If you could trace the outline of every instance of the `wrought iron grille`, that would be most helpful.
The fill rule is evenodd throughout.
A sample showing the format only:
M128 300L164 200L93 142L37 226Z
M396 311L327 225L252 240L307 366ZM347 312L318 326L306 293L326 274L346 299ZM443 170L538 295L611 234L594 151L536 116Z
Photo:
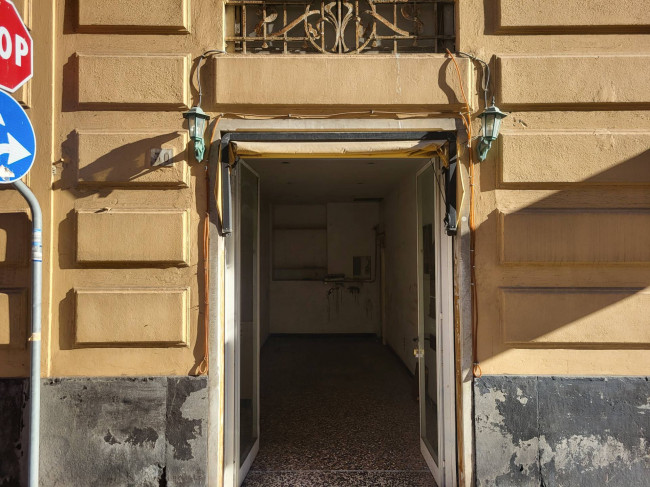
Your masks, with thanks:
M340 0L313 2L294 0L278 1L246 0L226 0L227 30L226 40L229 52L244 53L272 53L287 54L320 53L340 54L418 52L444 52L446 48L455 51L454 0Z

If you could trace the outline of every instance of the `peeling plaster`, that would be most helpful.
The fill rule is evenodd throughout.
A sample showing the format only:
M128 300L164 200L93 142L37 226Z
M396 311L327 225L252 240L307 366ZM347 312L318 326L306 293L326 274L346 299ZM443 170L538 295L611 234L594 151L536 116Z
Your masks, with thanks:
M197 415L184 416L187 412L186 403L191 402L191 396L198 391L205 394L202 390L204 385L197 381L192 382L169 379L170 385L168 394L167 407L168 426L167 431L167 441L173 450L173 456L175 460L190 460L194 458L192 441L202 434L202 418L197 419L192 417Z
M526 405L528 402L528 398L524 397L523 395L523 391L519 388L517 388L517 398L520 402L521 404Z
M548 444L544 435L541 435L539 443L542 464L547 464L554 462L555 469L563 471L578 466L587 471L592 471L604 467L625 468L631 463L632 455L621 442L610 436L603 438L592 435L586 436L574 435L559 442L554 447Z
M515 440L513 434L508 430L505 418L500 411L498 404L506 403L506 396L504 392L495 388L490 388L482 392L482 407L480 413L477 411L475 422L477 433L477 471L479 475L478 486L488 485L503 485L506 478L519 482L517 485L525 485L524 480L536 475L539 470L537 438ZM493 468L480 470L480 465L491 465ZM523 393L519 388L518 390L519 397Z
M644 405L638 406L636 408L640 410L639 413L641 414L645 414L645 410L650 410L650 399L648 403Z
M476 486L589 486L602 485L626 487L645 486L650 475L650 451L648 440L650 429L650 416L644 413L650 409L650 393L647 380L642 377L627 378L623 377L594 378L509 376L485 376L475 381Z

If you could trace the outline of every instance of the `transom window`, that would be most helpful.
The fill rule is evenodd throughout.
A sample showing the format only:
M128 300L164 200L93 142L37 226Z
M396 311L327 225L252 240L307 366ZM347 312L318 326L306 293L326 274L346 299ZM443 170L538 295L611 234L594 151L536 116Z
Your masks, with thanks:
M447 49L455 51L454 0L341 0L314 2L297 0L277 1L245 0L226 0L227 32L226 40L229 52L246 53L304 54L309 53L340 54L418 52L439 53Z

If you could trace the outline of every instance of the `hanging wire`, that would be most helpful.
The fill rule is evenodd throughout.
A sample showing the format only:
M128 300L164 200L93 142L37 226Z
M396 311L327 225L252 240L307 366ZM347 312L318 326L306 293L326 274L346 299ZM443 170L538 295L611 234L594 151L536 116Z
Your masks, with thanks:
M433 157L429 162L430 165L433 171L435 182L436 182L443 200L445 207L447 206L446 193L443 189L443 188L442 184L440 180L440 176L437 171L435 165L435 160Z
M462 57L466 57L481 64L483 73L482 80L482 87L484 94L484 105L487 109L489 96L488 95L490 80L490 68L488 64L483 60L471 54L459 51L456 53Z
M274 114L252 113L228 112L220 112L224 116L232 116L244 119L250 118L257 120L284 119L325 119L342 118L347 116L364 115L370 117L374 116L378 117L394 115L396 119L407 119L431 117L439 117L442 112L424 111L410 111L406 112L402 111L391 111L366 110L362 111L352 111L332 113L292 113Z
M466 107L467 115L460 113L461 119L468 133L468 157L470 196L469 209L470 269L471 302L472 306L472 355L473 363L472 372L474 377L482 377L482 372L478 358L478 337L479 323L477 282L476 278L475 259L476 238L475 189L473 150L471 146L472 136L472 130L469 103L463 89L462 80L459 68L452 53L447 49L447 53L451 58L456 68L456 72L460 83L461 91ZM487 82L484 88L487 89Z
M198 105L200 108L202 99L202 90L201 79L200 74L201 66L206 57L215 54L226 54L226 51L214 49L206 51L200 56L196 70L196 75L198 91L199 96Z

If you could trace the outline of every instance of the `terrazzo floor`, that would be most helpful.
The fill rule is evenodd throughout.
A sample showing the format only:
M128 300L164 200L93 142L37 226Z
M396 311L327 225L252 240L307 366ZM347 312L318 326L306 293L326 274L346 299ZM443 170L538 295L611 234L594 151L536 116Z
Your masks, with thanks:
M394 354L373 337L319 336L270 336L263 348L261 355L261 423L260 450L243 485L247 487L325 487L363 487L367 486L398 487L435 487L435 483L419 451L418 422L418 405L412 394L413 379Z

